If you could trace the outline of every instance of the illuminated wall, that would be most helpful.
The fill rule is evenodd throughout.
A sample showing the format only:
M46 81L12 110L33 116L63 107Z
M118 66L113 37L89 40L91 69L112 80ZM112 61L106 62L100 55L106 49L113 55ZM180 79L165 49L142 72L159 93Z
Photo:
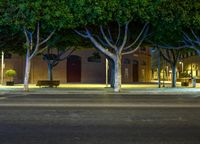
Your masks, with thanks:
M97 55L95 50L91 49L86 49L84 50L75 51L73 54L81 57L81 83L105 83L106 75L105 61L106 61L104 56L100 54L99 54L98 58L100 55L100 59L96 60L92 58ZM122 82L125 83L132 83L134 78L133 77L135 70L134 64L136 60L138 63L138 70L137 68L138 80L140 82L146 82L150 81L151 70L150 69L150 57L149 50L147 49L144 49L140 50L134 54L127 55L122 57ZM48 78L48 73L47 64L43 59L42 61L42 56L37 56L33 58L31 65L30 79L30 83L35 83L39 80L47 80ZM14 69L17 71L17 75L14 79L16 83L23 83L25 61L24 57L20 56L12 55L12 57L8 59L5 60L6 65L5 70L8 69ZM59 63L53 70L53 79L56 80L60 80L61 83L66 83L67 81L67 60L64 60Z

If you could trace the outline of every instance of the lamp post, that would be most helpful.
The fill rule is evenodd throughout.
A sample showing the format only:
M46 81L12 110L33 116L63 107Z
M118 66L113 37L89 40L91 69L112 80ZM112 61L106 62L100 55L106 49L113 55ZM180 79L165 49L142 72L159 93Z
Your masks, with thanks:
M4 76L4 52L2 50L1 57L1 83L3 86Z
M168 77L169 71L168 66L166 66L166 76L168 82Z
M180 65L181 63L182 69L182 73L183 71L183 62L179 62Z
M108 60L106 58L106 87L108 87Z
M163 87L165 87L165 81L164 83L165 79L164 75L165 73L165 60L163 58Z

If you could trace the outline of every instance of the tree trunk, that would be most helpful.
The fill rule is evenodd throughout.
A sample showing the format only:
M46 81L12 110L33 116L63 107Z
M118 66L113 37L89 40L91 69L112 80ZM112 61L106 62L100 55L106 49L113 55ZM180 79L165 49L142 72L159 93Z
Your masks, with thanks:
M176 64L172 64L172 87L176 87Z
M115 65L114 68L114 73L115 71L114 76L114 90L115 92L119 92L121 88L121 55L119 54L118 53L115 59L114 64Z
M114 78L115 72L115 65L116 64L112 63L111 68L111 88L114 88L115 80L115 76Z
M158 88L162 87L161 86L161 82L160 77L161 68L160 66L161 58L160 49L158 49Z
M26 58L25 71L24 84L24 91L29 91L29 78L30 74L31 60L29 58L29 50L27 50Z
M114 88L114 83L115 79L114 78L114 74L115 68L114 70L115 65L113 61L113 60L108 59L109 65L109 81L111 88Z
M53 80L53 75L52 71L53 67L52 64L48 64L48 80L51 81Z

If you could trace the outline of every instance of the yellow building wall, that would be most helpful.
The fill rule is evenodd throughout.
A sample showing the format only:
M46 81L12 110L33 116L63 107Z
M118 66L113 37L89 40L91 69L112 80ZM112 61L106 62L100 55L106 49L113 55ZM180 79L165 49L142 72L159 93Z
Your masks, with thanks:
M88 62L88 57L89 57L97 50L91 49L85 49L83 50L76 51L71 55L77 55L81 57L81 62L82 66L81 71L81 83L105 83L106 77L105 62L106 60L104 56L100 54L101 58L101 63L92 62ZM144 51L140 52L140 50L136 53L123 56L122 58L126 58L130 60L130 64L124 64L122 60L122 82L125 83L132 83L133 81L133 61L136 60L138 61L138 76L139 82L148 82L151 80L150 59L149 51L147 48L145 52ZM48 78L48 69L47 64L42 58L42 56L37 56L32 59L30 77L30 83L37 83L38 80L47 80ZM25 58L22 56L14 55L13 54L11 59L6 59L5 62L5 70L10 69L15 69L17 72L17 76L13 80L17 83L23 83L24 76L25 62ZM67 81L67 60L62 60L53 70L53 79L56 80L60 80L61 83L66 83ZM7 80L6 76L5 78L5 82Z

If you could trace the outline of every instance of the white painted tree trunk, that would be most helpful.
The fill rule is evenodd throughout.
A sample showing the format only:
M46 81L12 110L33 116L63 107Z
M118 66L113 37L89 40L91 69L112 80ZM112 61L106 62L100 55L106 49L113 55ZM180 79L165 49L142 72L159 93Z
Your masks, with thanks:
M124 32L124 34L121 33L121 28L122 28L119 22L118 23L118 34L117 38L115 42L113 42L112 35L109 28L107 29L109 34L107 36L102 25L101 24L100 29L102 37L97 35L97 36L94 37L90 30L86 28L85 29L85 33L82 33L76 30L75 31L76 33L85 38L88 38L95 47L99 51L107 57L105 58L111 59L109 60L114 61L110 64L115 66L111 68L115 69L114 70L114 77L111 71L111 88L113 83L114 83L114 90L115 92L119 92L121 88L121 59L122 55L129 54L136 52L140 47L140 46L145 38L149 28L148 25L148 23L146 23L141 31L133 43L129 44L128 45L127 39L128 41L128 26L130 21L127 21L123 28ZM113 80L112 77L112 75L113 76Z
M28 31L24 26L24 32L26 39L27 48L26 59L25 69L24 84L24 91L29 91L29 80L31 64L31 59L38 53L39 47L47 42L52 36L55 32L55 30L51 32L51 34L45 39L41 42L40 41L40 25L38 21L37 25L36 34L36 38L34 41L33 36L33 32ZM41 48L40 50L42 50Z
M24 91L29 91L29 78L30 74L31 60L29 58L29 50L27 50L26 58L25 71L24 84Z
M111 88L114 88L114 68L115 64L114 64L113 60L109 60L108 58L109 66L109 82L111 86Z
M114 80L115 78L114 83L114 90L115 92L119 92L121 89L121 55L117 55L115 59L114 65L115 63L114 72L115 70L114 76Z

